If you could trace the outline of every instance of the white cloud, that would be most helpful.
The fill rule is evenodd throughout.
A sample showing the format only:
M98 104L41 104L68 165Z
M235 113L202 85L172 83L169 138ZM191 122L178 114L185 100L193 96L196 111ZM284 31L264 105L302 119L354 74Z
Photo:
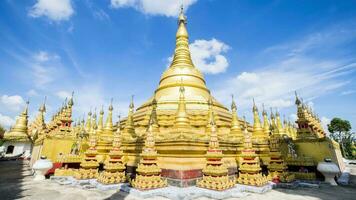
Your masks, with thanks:
M14 111L18 111L23 106L25 102L21 96L17 95L10 96L6 95L2 95L1 98L1 104L7 109Z
M327 126L330 122L332 120L326 117L324 115L321 119L321 123L323 128L325 132L329 133Z
M54 21L68 20L74 13L71 0L37 0L37 3L30 9L29 14L30 16L34 17L38 17L45 16Z
M354 90L348 90L341 92L341 94L342 96L347 95L348 95L356 93L356 91Z
M43 88L48 84L54 81L61 74L60 71L61 67L60 66L60 58L61 57L56 54L49 53L45 51L40 51L32 55L33 59L33 63L30 64L31 72L30 72L34 78L32 79L37 87L42 88Z
M39 65L33 65L32 67L31 65L32 72L31 72L34 78L34 83L35 81L36 86L41 88L45 86L45 85L54 81L56 76L56 70L54 67Z
M278 107L282 108L292 106L294 102L294 91L298 91L306 102L345 86L351 82L351 74L355 72L356 64L353 60L345 56L336 57L335 54L329 55L328 53L337 51L338 48L347 41L356 40L356 32L352 30L344 30L341 33L333 29L309 36L299 41L291 41L287 44L277 45L266 49L256 56L258 58L251 58L252 61L256 60L258 62L251 62L251 68L256 69L247 73L247 71L241 72L233 77L222 82L217 85L215 90L216 97L224 103L230 103L230 94L235 94L241 108L244 109L251 108L252 97L259 103L265 103L266 106ZM319 53L323 51L326 55Z
M25 93L29 96L38 96L39 95L37 91L33 89L31 89Z
M67 98L70 98L71 97L71 93L66 91L61 90L63 91L59 91L55 93L56 96L63 100Z
M180 7L183 1L184 9L186 10L193 4L198 1L196 0L185 0L181 1L175 0L153 0L155 1L149 0L111 0L111 6L114 8L120 8L131 7L143 13L150 15L161 15L169 17L173 17L177 16L180 10Z
M34 54L33 58L34 56L35 61L40 62L46 62L52 60L56 60L60 58L59 56L55 54L51 54L45 51L41 51L37 52L36 54Z
M15 124L15 120L12 118L8 116L4 115L3 116L0 112L0 125L1 125L8 128L14 124Z
M196 67L200 69L203 73L214 74L220 73L225 71L227 68L229 64L225 56L223 55L222 54L228 51L230 47L226 44L214 38L210 40L196 40L191 44L190 45L190 49L193 61Z

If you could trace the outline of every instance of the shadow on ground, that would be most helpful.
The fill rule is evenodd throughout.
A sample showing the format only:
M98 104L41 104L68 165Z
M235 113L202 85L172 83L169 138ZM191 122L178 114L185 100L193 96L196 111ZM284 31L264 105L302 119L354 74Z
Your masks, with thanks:
M275 189L276 191L290 195L300 195L304 197L306 199L308 199L308 197L312 197L317 198L323 200L355 200L356 198L356 175L350 175L350 184L346 186L332 186L328 184L324 183L320 185L320 188L305 188L287 189L283 189L281 188Z
M104 199L107 200L122 200L126 198L126 197L130 194L122 191L121 192L121 187L118 192L114 193L114 194L107 198Z
M23 187L23 182L25 178L30 178L31 174L31 172L28 168L27 164L25 164L26 161L19 160L17 161L0 161L0 199L5 200L9 200L18 199L24 197L22 194L24 190L22 189Z

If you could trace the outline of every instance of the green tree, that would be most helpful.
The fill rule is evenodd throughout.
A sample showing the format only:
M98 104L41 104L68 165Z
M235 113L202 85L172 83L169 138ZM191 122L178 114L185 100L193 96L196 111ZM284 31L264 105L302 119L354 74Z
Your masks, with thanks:
M330 133L330 137L339 143L344 157L351 158L352 156L352 152L355 141L355 135L354 133L350 133L351 128L351 124L348 120L344 120L340 118L333 118L330 123L330 124L327 125Z
M5 131L6 131L4 127L0 124L0 138L1 140L4 136Z

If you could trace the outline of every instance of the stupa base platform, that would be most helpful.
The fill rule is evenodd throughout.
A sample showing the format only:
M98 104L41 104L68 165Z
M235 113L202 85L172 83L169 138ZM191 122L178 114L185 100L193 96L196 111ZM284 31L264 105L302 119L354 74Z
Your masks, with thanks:
M243 192L238 188L234 187L230 189L223 191L218 191L210 190L193 186L191 187L182 188L171 186L163 188L156 189L144 191L139 190L131 187L127 184L123 184L120 188L120 190L129 193L134 196L140 198L153 198L158 196L168 198L174 200L190 200L205 197L213 199L239 198L244 197L249 195L249 193Z
M247 196L253 193L264 193L270 191L272 188L273 183L269 183L268 185L259 187L242 185L237 184L233 187L229 189L222 191L217 191L201 188L195 186L182 188L178 187L170 186L167 187L149 190L141 190L131 187L129 183L124 183L108 185L101 184L94 179L78 180L72 177L68 176L63 176L61 177L51 177L51 180L56 182L61 185L69 185L83 189L113 190L129 193L131 195L135 197L145 199L145 198L164 197L174 200L188 200L200 198L205 197L213 199L218 199L239 198Z

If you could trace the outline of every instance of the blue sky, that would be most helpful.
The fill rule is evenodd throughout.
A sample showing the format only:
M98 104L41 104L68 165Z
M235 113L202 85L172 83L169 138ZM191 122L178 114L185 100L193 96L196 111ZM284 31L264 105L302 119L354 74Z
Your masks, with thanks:
M64 98L70 95L71 91L75 90L75 117L81 117L92 108L106 106L113 97L116 114L126 115L130 96L134 93L136 106L151 96L158 83L160 75L166 68L174 49L177 24L176 18L182 0L105 0L101 1L87 0L3 0L0 4L0 122L7 127L14 123L15 118L23 108L26 98L30 99L31 119L35 115L43 99L47 96L48 111L47 118L60 106ZM292 120L295 116L294 94L295 90L314 108L325 125L332 117L339 117L350 120L355 130L356 122L356 1L333 1L321 0L307 1L195 0L183 0L187 17L193 60L196 66L204 72L208 85L216 98L229 107L231 94L235 95L239 110L239 115L250 117L253 96L260 107L263 102L269 107L277 108Z

